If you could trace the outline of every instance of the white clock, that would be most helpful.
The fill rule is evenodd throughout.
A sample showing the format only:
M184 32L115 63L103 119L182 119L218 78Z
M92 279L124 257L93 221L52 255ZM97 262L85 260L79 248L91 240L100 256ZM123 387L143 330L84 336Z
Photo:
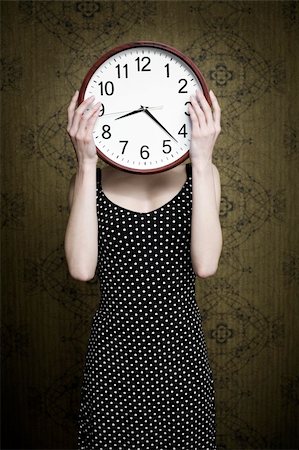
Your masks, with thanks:
M79 93L78 104L94 94L94 103L100 101L102 105L93 130L93 136L98 156L104 161L121 170L138 173L154 173L171 169L188 158L191 139L191 122L188 108L190 97L198 89L202 90L210 106L212 105L207 85L199 69L192 60L176 49L166 44L150 41L138 41L116 47L104 54L90 69L84 79Z

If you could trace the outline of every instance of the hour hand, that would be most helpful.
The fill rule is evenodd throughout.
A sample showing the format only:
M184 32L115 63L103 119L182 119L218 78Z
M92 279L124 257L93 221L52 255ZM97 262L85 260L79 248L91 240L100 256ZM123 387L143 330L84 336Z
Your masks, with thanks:
M149 112L147 108L144 111L147 115L151 117L163 130L177 142L177 141L166 129L153 115L151 112Z
M129 116L140 112L144 111L144 107L142 106L137 110L135 110L130 112L115 119L116 120L120 119L121 118Z

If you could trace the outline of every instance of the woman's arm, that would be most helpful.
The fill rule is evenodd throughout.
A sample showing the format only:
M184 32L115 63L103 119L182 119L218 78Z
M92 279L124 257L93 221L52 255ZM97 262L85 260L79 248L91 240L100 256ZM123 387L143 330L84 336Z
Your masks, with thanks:
M72 277L82 281L86 281L93 278L95 273L98 255L98 227L96 205L96 162L86 162L78 165L77 173L72 178L70 183L69 198L69 207L70 213L66 230L64 243L65 253L69 271Z
M221 118L221 110L217 99L214 93L210 90L210 94L212 105L212 110L201 90L196 90L196 96L191 96L191 103L189 108L192 125L191 144L189 154L192 164L192 218L191 241L191 254L193 270L199 277L207 277L212 275L216 272L222 248L222 234L219 216L221 190L219 173L217 168L212 162L212 155L215 143L221 130L220 120Z
M192 215L191 238L191 254L193 270L200 277L207 277L213 275L217 270L223 242L221 226L219 218L221 190L220 178L218 170L214 164L210 163L202 167L193 163L192 166Z
M93 140L92 133L100 106L100 102L89 109L89 113L87 108L92 103L94 96L91 97L82 102L76 109L79 91L76 91L68 108L68 124L67 131L70 137L76 153L78 165L76 174L71 179L68 199L70 212L65 235L64 248L69 271L72 277L82 281L86 281L93 278L95 273L98 255L98 228L96 202L96 176L97 162L98 158L95 145Z

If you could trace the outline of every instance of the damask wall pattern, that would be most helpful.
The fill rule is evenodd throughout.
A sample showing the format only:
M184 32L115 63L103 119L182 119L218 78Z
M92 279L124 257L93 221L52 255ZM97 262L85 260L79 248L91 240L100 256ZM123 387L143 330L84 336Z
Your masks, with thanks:
M194 60L219 100L222 110L222 131L214 149L214 162L220 173L222 190L220 215L224 242L218 272L212 277L196 280L197 301L202 313L204 330L215 380L217 423L217 440L219 449L294 449L299 447L298 424L299 394L298 345L298 286L299 282L297 181L299 164L298 143L298 61L299 2L293 1L1 1L1 114L2 172L1 194L2 212L2 421L3 448L28 449L71 449L76 447L76 423L85 352L93 314L100 301L97 281L82 282L72 279L67 270L63 244L68 215L67 196L70 178L76 170L76 157L66 130L68 105L75 90L79 89L86 72L102 53L119 44L136 40L156 40L174 46Z

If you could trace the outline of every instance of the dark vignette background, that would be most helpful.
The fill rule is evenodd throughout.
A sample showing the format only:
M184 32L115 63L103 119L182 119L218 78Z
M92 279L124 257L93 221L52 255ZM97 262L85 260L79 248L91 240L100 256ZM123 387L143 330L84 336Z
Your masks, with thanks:
M217 437L219 449L298 449L299 372L298 367L298 205L295 201L299 162L298 145L298 75L299 3L290 1L222 2L212 1L1 1L1 30L2 182L1 186L2 222L2 418L3 449L70 449L76 446L76 423L84 358L92 316L100 300L96 281L84 282L73 280L68 273L63 248L64 235L68 218L67 195L70 177L76 170L76 158L66 131L68 105L75 90L79 89L86 72L102 53L121 43L144 39L164 42L176 47L194 60L218 98L222 109L222 130L214 151L214 161L220 172L222 188L221 211L224 245L217 275L206 279L197 279L197 299L204 318L204 328L215 380L217 407Z

